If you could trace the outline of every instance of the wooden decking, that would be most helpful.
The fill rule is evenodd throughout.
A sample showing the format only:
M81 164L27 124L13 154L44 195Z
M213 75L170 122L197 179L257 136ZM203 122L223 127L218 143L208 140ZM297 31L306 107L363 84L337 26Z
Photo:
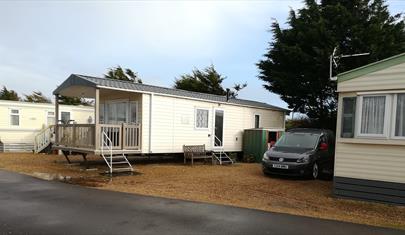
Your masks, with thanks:
M83 153L91 153L97 155L101 153L101 148L106 147L102 144L106 142L101 138L109 138L111 142L113 154L124 154L141 153L141 124L130 124L124 123L122 124L59 124L55 126L56 137L55 140L54 149Z

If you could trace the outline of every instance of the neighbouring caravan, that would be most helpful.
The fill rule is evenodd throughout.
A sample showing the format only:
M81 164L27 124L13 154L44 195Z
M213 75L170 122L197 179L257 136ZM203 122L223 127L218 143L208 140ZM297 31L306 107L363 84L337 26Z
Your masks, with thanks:
M209 151L215 151L238 152L242 151L243 133L244 129L263 127L268 129L285 130L285 116L288 110L259 102L208 94L168 88L123 81L73 74L54 91L56 98L60 95L74 97L90 98L95 100L95 124L91 126L77 125L76 133L80 132L78 143L73 143L72 132L67 125L58 125L56 133L56 148L69 151L93 153L103 155L102 150L106 148L117 154L144 154L167 153L181 153L184 145L205 145L205 149Z
M338 77L339 107L338 113L336 150L335 161L334 194L338 196L399 204L405 205L405 53L337 75Z
M35 103L16 101L0 100L0 146L1 144L0 151L33 151L34 149L35 138L41 131L45 130L50 126L55 124L55 104L45 103ZM94 123L94 107L84 106L60 105L59 114L59 119L64 121L73 120L79 123Z

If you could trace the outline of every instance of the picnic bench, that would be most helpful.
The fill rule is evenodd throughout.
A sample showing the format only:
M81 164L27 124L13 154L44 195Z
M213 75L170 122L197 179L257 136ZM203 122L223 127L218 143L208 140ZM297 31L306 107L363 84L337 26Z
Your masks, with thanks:
M187 160L187 159L191 159L191 165L193 165L194 161L194 159L204 159L204 161L211 159L212 164L214 164L214 160L212 155L207 155L205 148L205 145L183 145L184 159L184 164L186 164Z

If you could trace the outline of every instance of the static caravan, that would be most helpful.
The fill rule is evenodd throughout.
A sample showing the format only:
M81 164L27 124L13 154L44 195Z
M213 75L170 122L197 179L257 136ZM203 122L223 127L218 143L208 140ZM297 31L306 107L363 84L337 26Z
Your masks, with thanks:
M208 94L141 84L131 82L72 74L54 92L57 101L59 95L74 97L91 98L95 100L95 124L58 125L56 133L56 148L78 152L85 152L102 155L103 149L107 148L116 154L145 154L178 153L183 152L183 145L205 145L206 150L210 151L221 150L228 152L242 152L243 130L258 127L280 130L284 130L285 124L285 116L288 110L259 102ZM73 130L77 134L73 138Z
M338 77L339 108L338 113L336 153L335 160L334 194L338 196L399 204L405 205L405 53L337 75Z
M0 139L1 151L33 151L35 148L35 139L38 134L48 129L48 127L55 124L55 105L47 103L33 103L17 101L0 100ZM64 105L60 105L59 114L60 119L65 120L73 120L82 123L94 123L94 107Z

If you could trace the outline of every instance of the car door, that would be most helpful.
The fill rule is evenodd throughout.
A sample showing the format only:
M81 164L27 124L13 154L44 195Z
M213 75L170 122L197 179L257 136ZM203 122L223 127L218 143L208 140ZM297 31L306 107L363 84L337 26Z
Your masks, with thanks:
M330 153L329 155L330 148L327 136L328 135L322 134L319 140L318 147L317 151L319 155L318 162L321 169L326 169L331 168L327 165L330 161ZM320 146L323 142L324 143L328 144L329 148L326 150L322 150L321 151Z

